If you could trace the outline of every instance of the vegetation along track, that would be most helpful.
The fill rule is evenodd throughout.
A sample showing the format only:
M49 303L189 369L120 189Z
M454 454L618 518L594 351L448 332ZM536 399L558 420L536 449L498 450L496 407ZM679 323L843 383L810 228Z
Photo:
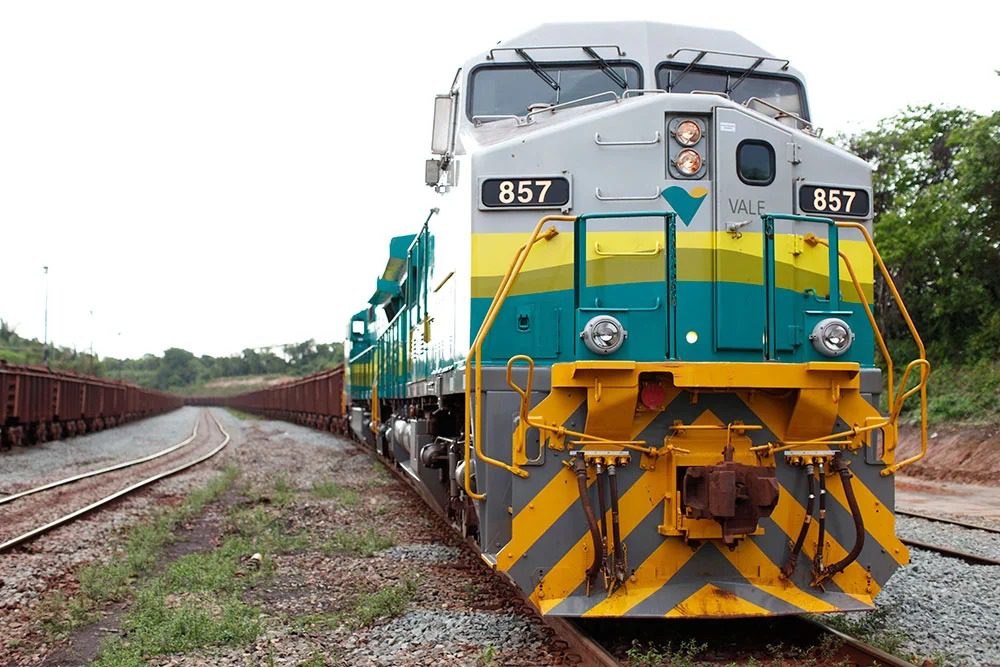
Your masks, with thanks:
M190 437L155 454L84 473L22 491L0 499L0 504L7 504L20 500L14 507L15 511L3 516L5 531L11 526L16 530L31 524L29 529L0 543L0 553L10 550L58 527L66 524L160 480L188 469L213 457L228 445L230 436L212 413L204 412L198 419ZM205 453L186 461L179 461L185 447L195 440L199 440L195 448L211 444L208 435L198 436L199 426L205 415L211 418L223 437L222 441ZM77 508L53 518L53 513L63 512L70 503ZM43 525L36 525L40 517L49 518ZM135 472L139 472L144 476L136 480ZM22 502L26 507L18 507Z
M636 620L625 622L606 619L578 619L566 623L568 630L578 636L571 644L585 656L584 663L601 667L623 666L642 667L657 665L724 665L743 664L747 659L760 666L803 664L860 665L867 667L912 667L911 663L843 633L812 617L788 616L767 618Z
M949 539L948 533L942 532L934 537L935 543L907 536L901 536L901 541L910 546L934 552L947 557L957 558L973 565L1000 565L1000 560L992 556L968 551L966 547L953 544L947 545L939 543ZM988 534L1000 535L1000 530L985 526L938 516L906 511L897 509L897 514L921 520L954 527L967 531L970 535L974 535L973 531L981 531Z

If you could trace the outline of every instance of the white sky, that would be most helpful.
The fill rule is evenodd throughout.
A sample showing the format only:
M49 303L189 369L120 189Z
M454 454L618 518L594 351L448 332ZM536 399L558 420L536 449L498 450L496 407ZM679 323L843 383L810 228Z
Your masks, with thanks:
M94 349L102 356L136 356L178 345L199 354L223 355L266 344L343 338L348 316L363 307L386 260L388 238L415 231L436 199L422 183L433 93L446 92L456 68L468 57L541 22L564 20L651 20L734 29L778 56L786 57L807 76L813 118L830 133L863 129L909 104L944 103L992 113L1000 101L999 5L988 2L746 2L496 2L382 3L196 1L46 2L0 2L0 314L23 335L43 337L43 265L49 265L49 338L59 344Z

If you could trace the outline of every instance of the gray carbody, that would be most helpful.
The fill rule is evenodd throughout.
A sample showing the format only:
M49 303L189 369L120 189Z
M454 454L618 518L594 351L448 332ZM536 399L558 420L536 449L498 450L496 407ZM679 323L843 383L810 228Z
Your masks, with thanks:
M470 119L465 95L470 77L480 66L524 62L514 49L521 48L539 63L588 60L582 46L591 46L603 58L633 60L642 69L643 89L655 88L657 66L681 48L673 62L688 63L701 49L745 55L706 54L699 65L737 69L749 67L757 57L773 55L734 32L645 22L545 24L466 61L459 79L453 169L449 185L441 188L444 202L460 198L464 211L441 210L446 222L450 212L471 221L471 234L523 232L526 236L544 213L588 214L666 209L660 193L672 185L692 186L693 180L674 177L668 165L669 121L682 116L706 119L709 145L703 181L711 193L683 232L726 231L732 225L745 234L763 231L759 212L799 213L795 194L801 182L871 189L871 168L867 163L814 135L718 95L653 93L624 97L619 94L589 105L533 113L526 117L486 121ZM479 201L479 184L484 177L570 174L572 189L570 205L561 211L517 210L484 210ZM517 408L516 395L508 390L500 368L485 375L484 439L488 455L508 461L510 455L510 435ZM478 466L480 488L488 489L490 500L480 508L484 552L493 552L510 538L511 475L503 470L483 464ZM776 177L769 187L746 185L738 177L731 156L743 138L767 138L776 149ZM465 390L461 367L438 374L435 383L413 383L413 395L444 394ZM663 220L638 219L594 222L588 229L656 230ZM802 74L778 60L765 60L756 72L795 78L805 86ZM779 221L775 232L828 236L824 227ZM535 374L536 402L548 387L548 370L540 367ZM459 282L458 304L469 303L468 280ZM572 232L572 223L555 223L563 231ZM875 377L868 390L877 393L880 381ZM455 266L457 272L471 270L465 263ZM726 124L734 131L720 132L720 124ZM460 359L466 348L454 350ZM861 238L846 233L842 239ZM459 328L456 342L464 340ZM749 211L739 203L751 203ZM465 312L459 322L468 323Z
M757 64L757 72L804 81L796 70L734 32L642 22L545 24L466 61L454 87L454 138L437 189L442 194L439 214L431 221L437 241L433 284L444 278L430 296L433 335L428 346L417 345L439 363L429 377L414 378L407 389L410 399L457 396L465 392L464 361L478 326L470 305L475 298L476 258L469 255L476 235L529 233L544 213L583 214L670 210L661 193L671 186L703 185L710 191L695 215L677 231L750 235L762 232L761 213L798 213L797 190L802 183L856 188L871 193L871 168L863 161L820 139L808 124L786 118L784 122L719 95L654 92L657 66L667 61L688 63L703 50L716 51L700 56L699 65L737 70ZM522 49L539 63L589 60L585 46L605 58L630 60L641 68L645 94L624 96L610 85L607 99L582 106L546 110L504 119L473 119L468 112L469 81L479 67L525 61L514 49ZM511 518L562 468L564 454L549 452L526 479L514 478L509 472L480 462L476 469L478 490L487 493L487 501L477 504L482 550L489 560L511 539ZM560 210L487 210L479 199L483 178L538 177L565 174L571 181L571 201ZM483 433L479 434L487 455L505 461L511 459L511 436L518 410L518 396L508 388L502 366L484 369ZM574 506L510 573L527 593L574 540L586 530L582 513ZM443 506L448 500L434 484L439 472L422 468L417 454L429 438L423 420L394 420L389 437L397 459ZM586 358L575 336L581 327L580 313L557 312L544 319L557 346L550 357L538 352L532 405L543 399L549 389L550 373L544 364L570 357ZM670 141L671 124L680 118L702 119L707 133L701 146L706 165L700 179L680 178L669 162L677 148ZM742 139L765 139L776 149L775 178L768 186L748 185L737 176L733 155ZM684 394L641 435L645 441L661 440L675 418L688 423L698 416ZM587 231L656 231L663 228L663 219L648 218L590 222ZM737 397L722 395L706 401L723 421L754 419ZM661 539L654 526L637 528L626 541L635 563ZM883 503L892 508L892 482L878 480L877 468L865 466L860 459L855 467ZM896 567L870 541L860 561L881 581ZM828 237L824 226L779 220L775 233ZM849 514L833 509L827 528L839 541L848 542L853 530ZM765 523L766 536L758 544L776 560L786 552L785 538ZM862 391L874 402L882 386L877 368L863 372ZM786 466L779 466L778 476L798 498L804 486ZM579 595L552 613L576 615L587 610ZM826 597L843 608L860 607L832 586ZM729 334L719 322L701 345L709 346ZM585 405L563 425L582 430L586 420ZM633 466L622 470L623 493L641 473ZM703 567L714 571L721 561L707 545ZM352 428L360 434L367 428L366 415L352 413ZM651 599L649 613L654 615L671 606L666 600ZM780 603L759 602L775 613L795 612ZM704 572L684 573L694 585L705 581ZM766 430L753 434L757 445L774 436ZM574 232L574 223L555 223L561 232ZM795 576L806 586L807 562ZM524 387L525 371L517 370L514 377ZM679 329L684 332L684 307L681 303ZM846 233L840 238L859 241L861 235ZM420 327L413 334L423 343ZM729 576L721 565L718 577Z

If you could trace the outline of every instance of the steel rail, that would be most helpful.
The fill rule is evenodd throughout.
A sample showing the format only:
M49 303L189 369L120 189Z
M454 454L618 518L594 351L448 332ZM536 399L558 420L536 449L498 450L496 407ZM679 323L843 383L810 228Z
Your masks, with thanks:
M187 462L164 472L144 479L75 511L65 515L53 521L0 544L0 554L31 540L53 529L73 521L88 513L157 481L183 471L213 457L224 448L230 441L231 437L215 416L209 413L219 430L224 436L223 441L208 453L192 461Z
M842 632L812 617L802 616L801 620L816 627L823 632L833 635L842 641L850 648L860 652L875 660L874 664L889 667L913 667L913 663L875 647Z
M904 544L925 550L934 552L945 556L959 559L971 564L978 565L987 565L1000 566L1000 560L966 552L941 545L937 545L907 538L900 538L900 541Z
M345 440L352 445L367 454L380 464L397 480L402 482L404 487L412 491L442 522L449 532L459 534L460 544L476 559L486 563L498 580L509 587L529 609L581 658L581 667L620 667L621 663L588 636L564 618L540 614L522 590L497 571L495 565L484 559L478 545L472 537L462 537L445 513L426 489L400 468L394 465L365 444L359 442L351 436Z
M793 632L801 634L801 631L796 624L807 624L812 631L836 637L843 645L840 651L845 652L855 661L850 664L862 664L874 667L913 667L912 663L835 629L810 615L793 615L776 618L789 625ZM542 617L551 627L553 620L567 627L566 632L576 635L579 641L572 645L585 656L585 663L606 667L627 664L610 654L599 642L588 635L586 631L579 627L575 620L559 617ZM806 633L809 637L813 633ZM863 661L858 661L859 656ZM623 628L627 626L617 626Z
M619 667L624 664L589 635L570 620L564 617L544 615L541 619L562 638L566 641L581 655L584 665L599 667Z
M979 530L986 532L1000 534L1000 529L985 526L972 523L906 510L897 509L895 510L897 515L902 515L934 522L954 525L970 529Z
M499 575L495 564L483 556L478 545L472 537L463 537L459 542L470 554L484 562L497 576L498 580L507 584L525 602L535 615L553 631L556 636L581 658L580 664L586 667L620 667L624 664L569 618L539 614L522 590L505 577ZM449 530L454 532L454 526L441 508L427 490L402 470L370 447L350 436L347 440L351 445L367 454L385 467L396 480L401 481L440 519ZM836 636L853 650L873 659L873 665L880 667L913 667L912 663L865 643L808 616L793 616L785 618L794 618L809 624L819 631Z
M147 456L76 475L18 492L4 497L0 497L0 505L2 505L27 496L91 477L140 464L158 458L189 444L197 435L201 418L200 414L195 423L191 436L183 441L165 449Z

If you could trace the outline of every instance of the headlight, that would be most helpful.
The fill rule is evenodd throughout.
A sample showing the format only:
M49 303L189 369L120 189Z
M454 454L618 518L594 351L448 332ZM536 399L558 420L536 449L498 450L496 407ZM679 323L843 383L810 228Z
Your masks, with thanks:
M689 147L698 143L702 136L702 130L698 123L692 120L685 120L678 125L674 133L675 139L683 146Z
M685 149L678 154L675 160L675 165L680 172L686 175L691 176L699 172L702 166L702 158L698 152L692 149Z
M848 351L856 336L847 323L838 318L827 318L817 323L809 337L815 349L824 356L833 357L841 356Z
M617 351L622 345L627 336L627 332L617 319L609 315L601 315L593 318L587 323L580 335L588 349L596 354L607 355Z

